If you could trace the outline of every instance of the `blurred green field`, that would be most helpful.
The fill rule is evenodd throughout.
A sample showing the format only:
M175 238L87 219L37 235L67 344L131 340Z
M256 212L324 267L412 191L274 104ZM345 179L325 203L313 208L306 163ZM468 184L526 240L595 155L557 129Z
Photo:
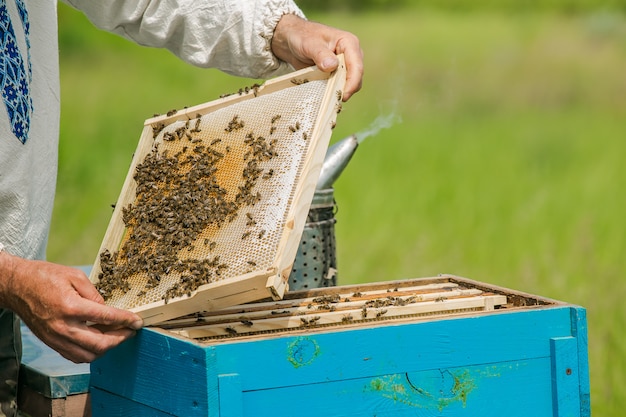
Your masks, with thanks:
M626 405L626 346L623 342L626 322L626 288L622 275L626 270L626 163L626 16L602 11L580 15L482 12L460 13L409 9L383 13L324 14L311 17L359 34L367 63L364 89L345 105L332 140L369 129L379 115L394 117L398 122L365 140L335 186L339 275L341 284L430 276L445 272L582 305L588 309L592 404L595 416L619 416ZM69 264L93 263L145 120L155 113L209 101L252 82L213 71L191 68L164 51L141 48L92 28L80 14L60 5L60 27L63 105L58 190L48 254L51 261Z

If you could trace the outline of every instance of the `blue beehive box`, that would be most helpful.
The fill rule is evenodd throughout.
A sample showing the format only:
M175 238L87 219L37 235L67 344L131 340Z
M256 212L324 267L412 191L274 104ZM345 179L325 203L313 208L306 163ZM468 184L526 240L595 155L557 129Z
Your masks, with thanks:
M161 328L148 328L92 364L90 389L93 417L132 416L208 416L212 417L273 416L317 417L322 416L590 416L586 318L584 308L445 274L440 277L331 288L289 293L282 302L267 301L194 316L163 324Z

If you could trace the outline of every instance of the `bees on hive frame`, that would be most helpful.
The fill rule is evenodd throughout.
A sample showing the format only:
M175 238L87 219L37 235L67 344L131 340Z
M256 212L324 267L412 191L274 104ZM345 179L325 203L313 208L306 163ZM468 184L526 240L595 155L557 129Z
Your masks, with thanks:
M224 140L215 138L205 144L194 134L200 132L202 114L197 113L195 119L188 119L170 127L159 124L153 125L153 135L161 135L163 141L193 143L172 155L159 151L156 145L137 166L133 175L136 185L136 196L134 201L121 209L122 217L126 230L124 239L116 253L103 252L100 256L101 271L98 289L105 299L124 294L133 287L138 298L153 299L155 290L167 302L173 298L189 296L200 286L224 278L230 265L217 259L197 259L197 252L207 253L216 249L216 242L200 236L211 224L220 229L236 218L239 210L245 206L252 206L262 201L262 195L254 189L259 178L270 179L274 173L273 169L265 170L260 166L278 155L276 138L270 140L251 131L247 133L244 142L247 147L248 157L243 168L239 190L234 196L219 185L216 174L218 165L224 156L214 148ZM223 130L228 133L244 129L246 125L240 116L235 114ZM266 230L242 230L241 240L255 237L261 240L266 234ZM282 115L276 114L271 119L271 125L275 128ZM257 226L250 213L245 224L249 227ZM298 121L293 129L301 129ZM256 92L254 86L249 92Z
M100 255L101 268L100 281L97 287L106 300L116 294L127 292L135 276L141 274L148 278L137 282L145 282L145 289L138 288L138 294L159 287L164 283L171 285L170 281L160 279L167 276L181 277L179 282L165 291L164 300L190 294L199 286L215 280L227 267L216 262L212 265L204 260L180 260L177 254L184 249L190 252L195 250L194 243L205 228L212 224L220 225L238 209L238 205L226 200L226 191L218 185L215 175L216 165L223 156L216 152L205 152L205 146L198 145L191 154L181 152L169 157L166 152L159 153L156 146L136 168L134 178L136 185L136 200L122 209L122 216L126 229L126 237L117 253L112 255L106 251ZM164 140L171 134L172 139L182 136L182 132L173 131L164 133ZM212 251L216 242L207 242Z

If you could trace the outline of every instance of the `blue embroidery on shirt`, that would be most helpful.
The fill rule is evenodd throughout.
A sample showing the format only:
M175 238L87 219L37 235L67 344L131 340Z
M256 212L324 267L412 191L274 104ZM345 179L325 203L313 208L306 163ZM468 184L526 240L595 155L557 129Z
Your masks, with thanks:
M0 90L7 112L13 133L24 144L28 138L31 115L33 110L32 99L30 95L30 84L32 80L32 69L30 55L30 44L29 33L30 27L27 10L22 0L15 0L19 12L22 25L24 30L25 40L28 52L28 75L25 70L23 59L17 46L17 42L9 14L7 10L5 0L0 0Z

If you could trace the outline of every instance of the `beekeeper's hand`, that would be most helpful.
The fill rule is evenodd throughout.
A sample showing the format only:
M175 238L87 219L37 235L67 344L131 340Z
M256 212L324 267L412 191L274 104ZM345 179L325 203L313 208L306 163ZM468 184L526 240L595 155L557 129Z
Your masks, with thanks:
M43 261L26 260L0 251L0 306L15 311L37 337L64 357L74 362L91 362L109 349L131 337L143 324L139 316L129 311L118 309L105 305L102 297L83 272L77 269Z
M363 73L363 55L358 38L351 33L318 23L308 21L292 14L286 14L280 20L275 29L271 45L273 53L280 59L290 64L297 70L314 64L323 71L328 72L335 70L339 64L335 54L344 54L347 72L347 78L344 90L343 101L347 101L351 96L361 88Z

